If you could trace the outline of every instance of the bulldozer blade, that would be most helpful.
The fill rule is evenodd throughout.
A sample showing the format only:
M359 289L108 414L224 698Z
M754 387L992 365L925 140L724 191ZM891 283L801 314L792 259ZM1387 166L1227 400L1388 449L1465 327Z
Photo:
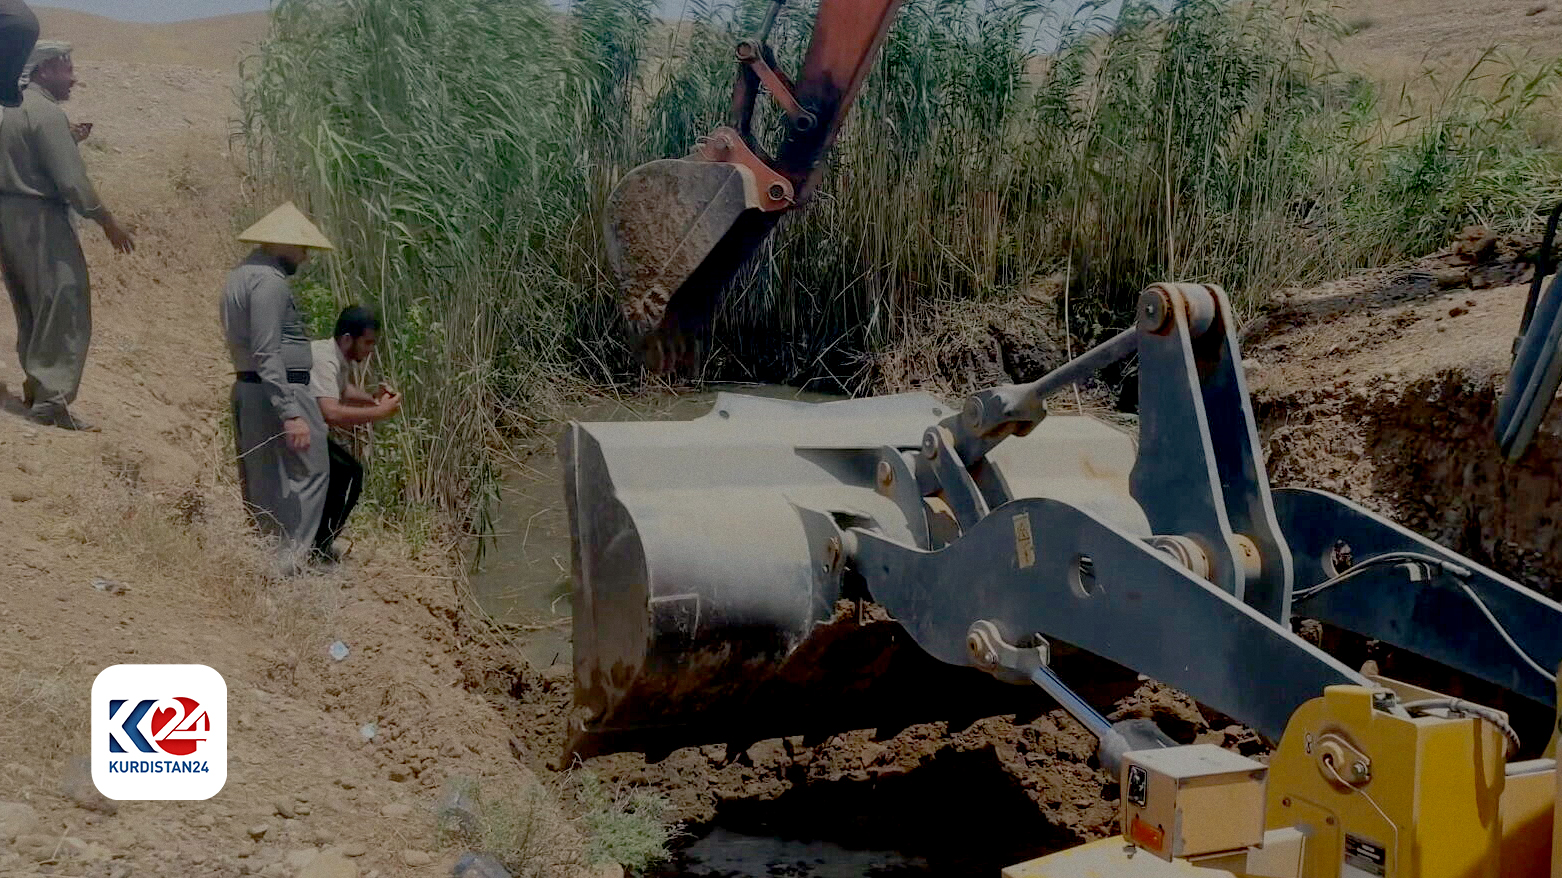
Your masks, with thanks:
M621 306L632 327L644 339L663 329L676 295L745 214L761 204L752 170L738 164L688 159L662 159L642 165L629 172L610 194L603 219L608 256L619 285Z
M642 423L571 423L559 443L572 541L575 701L566 756L586 757L623 750L661 755L679 747L722 743L741 746L762 739L985 717L1035 706L1037 695L969 668L944 664L923 652L896 622L862 598L865 593L829 546L840 528L861 527L909 545L927 542L890 491L881 493L876 470L882 455L917 449L925 429L951 412L943 402L924 393L816 404L722 393L708 414L689 421ZM1134 454L1132 437L1090 418L1058 416L995 449L990 460L1013 490L1089 506L1148 533L1148 525L1127 492Z

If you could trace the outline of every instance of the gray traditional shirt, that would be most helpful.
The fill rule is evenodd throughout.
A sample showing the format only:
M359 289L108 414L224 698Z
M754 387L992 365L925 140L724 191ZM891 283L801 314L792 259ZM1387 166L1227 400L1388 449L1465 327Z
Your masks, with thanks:
M312 355L302 316L292 296L292 287L280 262L258 248L228 276L221 304L221 316L233 366L236 372L254 372L259 374L272 406L282 420L302 416L302 410L287 386L287 370L308 371L312 364Z
M71 134L68 118L55 99L40 87L28 86L19 107L4 109L0 114L0 194L31 197L68 205L87 218L97 220L103 216L104 208L89 178L77 144Z

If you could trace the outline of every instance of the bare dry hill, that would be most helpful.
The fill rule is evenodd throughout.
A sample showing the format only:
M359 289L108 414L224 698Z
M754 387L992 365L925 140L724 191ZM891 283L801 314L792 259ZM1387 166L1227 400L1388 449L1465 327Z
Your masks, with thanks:
M1536 0L1495 0L1481 4L1464 0L1343 0L1335 11L1351 30L1337 56L1342 66L1363 71L1396 88L1402 85L1426 87L1425 72L1434 71L1441 77L1463 75L1487 49L1496 49L1499 55L1551 59L1562 53L1562 2L1540 2Z
M241 56L265 37L269 28L269 16L263 12L213 17L169 24L144 24L118 21L101 16L64 9L36 7L44 38L66 40L84 55L103 61L187 66L224 70L233 70Z

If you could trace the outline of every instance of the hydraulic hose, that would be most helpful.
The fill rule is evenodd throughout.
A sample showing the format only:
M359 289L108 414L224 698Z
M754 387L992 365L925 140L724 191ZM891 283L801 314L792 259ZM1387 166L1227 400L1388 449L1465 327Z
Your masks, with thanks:
M1445 710L1452 714L1476 717L1491 724L1502 733L1507 742L1507 757L1511 758L1519 751L1521 744L1516 732L1501 713L1489 707L1454 698L1435 698L1407 702L1401 705L1412 716L1425 714L1434 710Z

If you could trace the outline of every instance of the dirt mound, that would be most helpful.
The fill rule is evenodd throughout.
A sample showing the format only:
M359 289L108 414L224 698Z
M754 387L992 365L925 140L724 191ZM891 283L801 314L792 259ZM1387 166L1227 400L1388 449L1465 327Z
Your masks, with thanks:
M1511 576L1555 595L1562 548L1555 521L1562 496L1558 476L1562 453L1562 412L1553 411L1525 459L1511 465L1502 460L1495 443L1495 411L1527 293L1534 243L1466 235L1450 249L1407 267L1370 273L1306 291L1294 291L1247 333L1245 348L1249 378L1274 483L1327 489L1351 498ZM1511 285L1490 286L1494 279Z
M899 343L876 356L872 365L873 393L893 393L922 390L952 401L982 389L1005 384L1033 382L1089 348L1083 343L1069 338L1060 315L1061 283L1050 283L1013 297L950 302L934 306L918 318L923 327L919 332L903 333ZM1126 392L1131 398L1133 378L1121 365L1115 365L1081 383L1079 395L1059 397L1054 408L1060 410L1075 404L1089 409L1112 409Z

